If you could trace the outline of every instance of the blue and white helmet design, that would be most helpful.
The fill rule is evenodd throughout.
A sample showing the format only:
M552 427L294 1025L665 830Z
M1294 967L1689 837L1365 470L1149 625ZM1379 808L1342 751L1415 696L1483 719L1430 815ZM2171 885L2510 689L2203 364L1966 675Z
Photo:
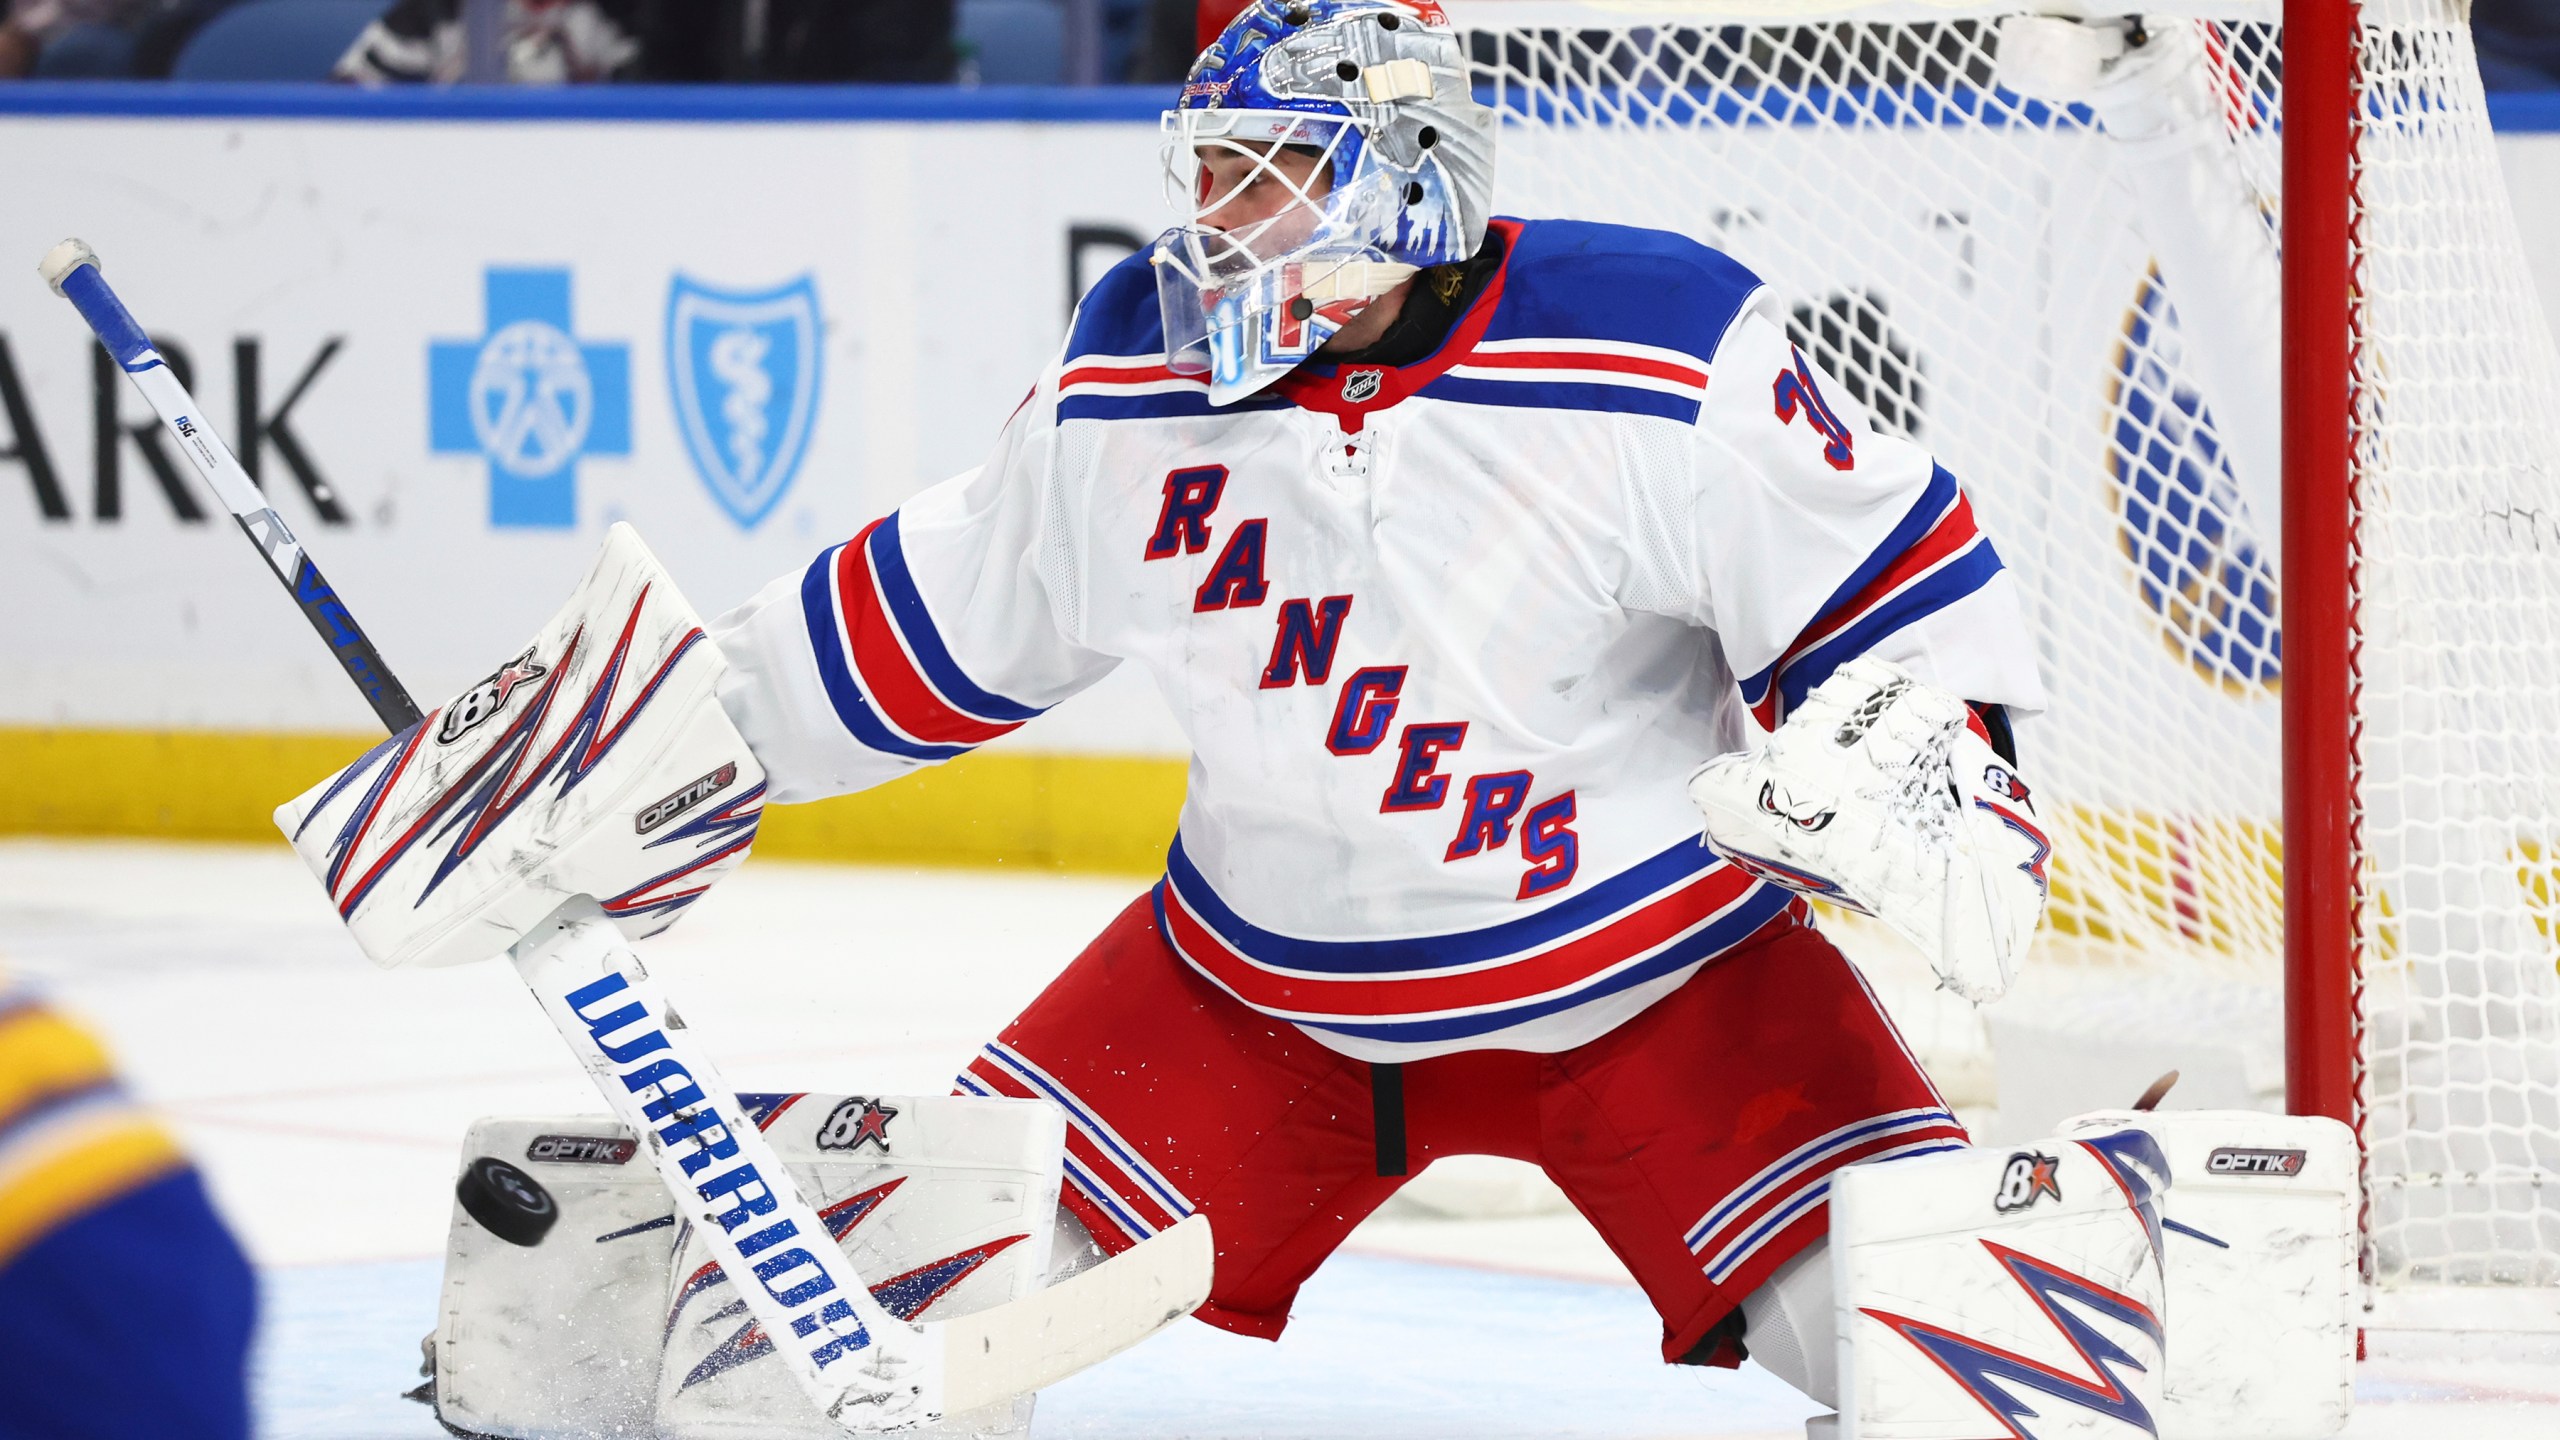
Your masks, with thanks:
M1494 116L1473 98L1461 43L1435 0L1255 0L1200 57L1164 122L1167 181L1185 222L1162 235L1153 252L1170 368L1186 374L1208 373L1212 404L1231 404L1262 389L1305 359L1363 308L1423 267L1466 259L1482 244L1490 214ZM1278 213L1244 224L1213 224L1220 209L1258 183L1281 186L1288 202ZM1224 149L1252 162L1239 179L1212 192L1207 158ZM1274 162L1286 147L1318 158L1313 171L1297 181Z

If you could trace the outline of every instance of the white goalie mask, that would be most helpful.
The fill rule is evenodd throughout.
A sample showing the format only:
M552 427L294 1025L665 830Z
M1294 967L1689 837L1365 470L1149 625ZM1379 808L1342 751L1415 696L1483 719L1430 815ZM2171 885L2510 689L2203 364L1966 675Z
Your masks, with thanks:
M1490 214L1493 116L1472 97L1462 47L1437 5L1427 0L1257 0L1201 56L1164 124L1167 186L1186 222L1160 236L1153 253L1170 367L1180 374L1208 374L1211 404L1227 405L1257 392L1308 357L1367 305L1424 267L1467 259L1482 244ZM1233 158L1213 178L1211 160ZM1311 169L1286 161L1293 150Z

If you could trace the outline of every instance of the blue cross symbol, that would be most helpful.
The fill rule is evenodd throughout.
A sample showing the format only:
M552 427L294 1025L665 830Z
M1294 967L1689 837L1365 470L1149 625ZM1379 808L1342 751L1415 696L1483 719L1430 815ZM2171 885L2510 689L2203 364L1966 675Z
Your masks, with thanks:
M573 339L568 269L491 269L484 274L485 331L480 339L430 342L430 447L437 454L480 454L489 462L491 526L572 528L576 525L576 464L584 456L626 456L631 452L629 345Z

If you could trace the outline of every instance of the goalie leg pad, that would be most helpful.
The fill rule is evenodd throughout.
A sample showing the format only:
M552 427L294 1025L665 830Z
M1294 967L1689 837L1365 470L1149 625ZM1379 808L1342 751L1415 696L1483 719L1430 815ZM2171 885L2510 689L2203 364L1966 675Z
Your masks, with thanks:
M1842 1434L1860 1440L1969 1440L1988 1433L2031 1433L2041 1440L2151 1440L2162 1408L2165 1292L2158 1225L2167 1169L2156 1141L2140 1129L2113 1129L2011 1150L1982 1149L1852 1167L1835 1176L1831 1215L1842 1373Z
M454 1208L435 1349L437 1413L452 1427L505 1440L587 1434L645 1434L680 1440L751 1436L803 1440L842 1435L811 1409L698 1237L674 1219L668 1197L630 1132L603 1116L479 1120L465 1141L464 1182L496 1160L519 1174L495 1190L557 1216L532 1244L486 1196ZM1050 1259L1065 1130L1058 1111L1038 1103L970 1098L784 1094L740 1097L884 1307L902 1319L940 1320L1009 1302L1040 1287ZM1022 1435L1029 1427L1030 1399L909 1433L931 1437Z
M2334 1120L2239 1111L2100 1112L2063 1122L2062 1135L2102 1134L2136 1125L2157 1139L2176 1179L2163 1216L2169 1335L2161 1434L2164 1440L2317 1440L2344 1427L2352 1406L2358 1302L2358 1158L2352 1131Z

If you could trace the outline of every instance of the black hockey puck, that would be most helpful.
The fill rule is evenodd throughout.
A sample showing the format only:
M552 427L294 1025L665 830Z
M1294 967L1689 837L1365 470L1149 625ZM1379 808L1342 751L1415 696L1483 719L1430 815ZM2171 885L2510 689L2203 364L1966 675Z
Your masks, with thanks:
M504 1160L484 1155L469 1162L457 1183L456 1196L466 1213L487 1231L510 1244L527 1247L538 1246L559 1217L559 1207L548 1191L529 1174Z

